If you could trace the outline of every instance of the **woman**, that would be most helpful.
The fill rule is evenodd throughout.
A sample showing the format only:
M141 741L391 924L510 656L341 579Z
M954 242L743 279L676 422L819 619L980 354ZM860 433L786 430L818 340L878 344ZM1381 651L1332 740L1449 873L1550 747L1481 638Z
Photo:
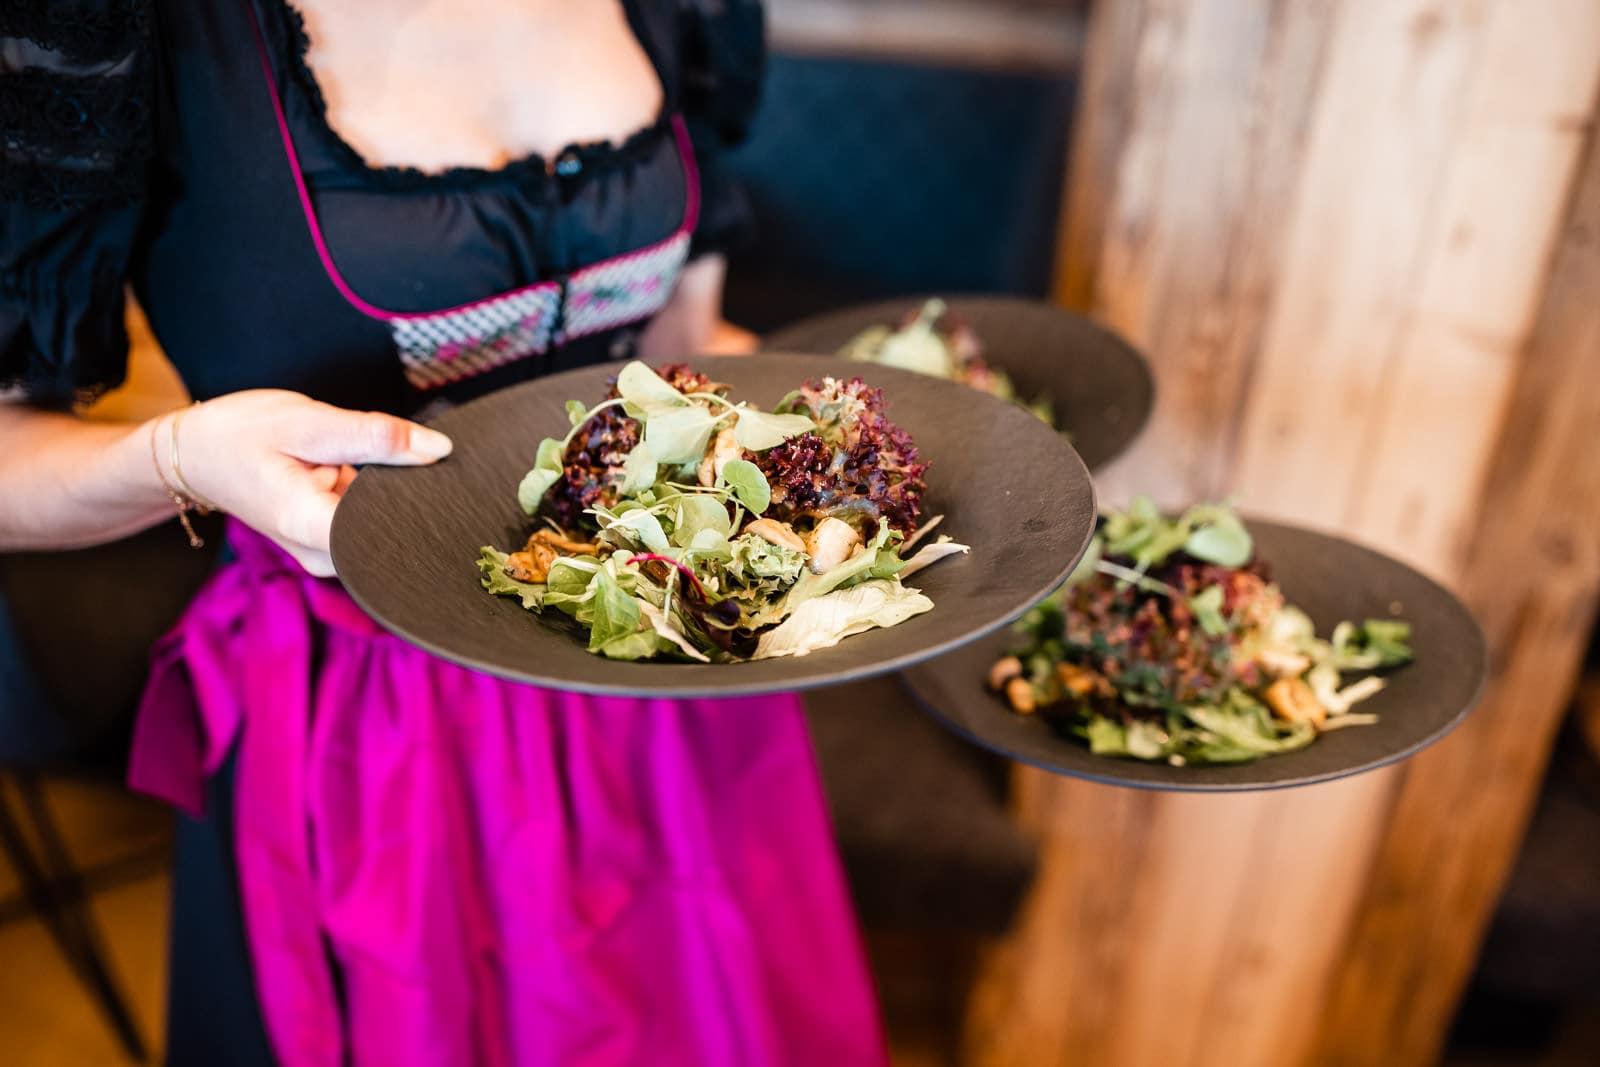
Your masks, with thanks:
M739 219L716 174L715 149L742 132L760 73L761 17L753 0L302 0L299 13L280 0L7 2L0 11L0 388L0 550L94 545L210 504L230 515L230 557L158 652L136 734L133 782L192 811L180 828L169 1038L169 1062L184 1064L781 1064L882 1062L882 1045L795 699L688 702L601 700L510 685L439 662L378 631L327 577L329 520L358 463L435 463L452 443L405 417L561 368L629 357L661 358L746 340L719 322L722 243ZM66 408L121 380L124 286L130 284L199 406L138 426L87 425Z

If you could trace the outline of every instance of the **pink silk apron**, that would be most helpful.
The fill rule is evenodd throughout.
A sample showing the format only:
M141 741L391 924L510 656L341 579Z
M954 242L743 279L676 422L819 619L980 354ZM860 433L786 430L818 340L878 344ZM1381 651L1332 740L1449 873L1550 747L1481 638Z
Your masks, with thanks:
M130 784L199 816L205 782L236 748L235 859L256 989L270 1044L284 1067L778 1067L882 1065L888 1057L797 696L720 701L595 698L508 683L443 662L380 630L333 581L312 578L271 542L235 522L228 533L235 559L217 572L156 651L134 738ZM653 313L665 302L687 249L699 199L683 123L675 123L688 181L685 223L668 241L537 285L443 312L401 315L366 305L344 282L322 237L263 50L263 64L308 225L325 272L358 312L388 321L408 376L419 389L441 385Z
M158 647L135 736L131 784L198 815L205 782L237 744L235 854L251 959L269 1040L284 1067L639 1067L869 1067L888 1063L871 988L843 883L798 699L792 695L736 700L671 701L589 697L512 684L441 661L380 630L333 581L310 577L277 546L235 522L229 536L235 553Z

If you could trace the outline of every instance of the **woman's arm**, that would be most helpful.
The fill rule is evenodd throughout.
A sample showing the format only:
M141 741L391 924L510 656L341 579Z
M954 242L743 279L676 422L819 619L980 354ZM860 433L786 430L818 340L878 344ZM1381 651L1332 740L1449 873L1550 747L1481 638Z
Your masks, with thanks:
M706 254L696 258L686 266L670 301L645 330L640 340L640 358L653 362L680 359L698 354L749 354L756 350L759 340L756 335L727 322L722 316L723 291L726 273L726 260L721 254Z
M353 463L428 464L450 453L450 439L435 431L386 414L346 411L280 390L254 390L226 396L140 424L99 424L14 403L0 403L0 551L75 548L106 542L156 524L175 511L162 482L181 487L171 467L173 427L179 430L179 460L184 480L193 491L279 543L313 574L332 575L327 538L333 511L354 473Z

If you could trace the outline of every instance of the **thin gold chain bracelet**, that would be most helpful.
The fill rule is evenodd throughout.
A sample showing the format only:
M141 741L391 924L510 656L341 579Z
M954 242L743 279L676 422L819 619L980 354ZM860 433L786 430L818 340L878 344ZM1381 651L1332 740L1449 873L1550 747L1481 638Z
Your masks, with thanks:
M183 475L180 459L179 440L179 427L182 416L199 403L197 400L189 409L184 409L174 413L172 417L170 452L171 465L173 476L187 497L197 505L202 514L220 510L206 498L194 490Z
M150 449L152 461L162 486L177 510L179 521L193 549L203 548L205 543L195 529L190 518L190 513L195 512L204 515L213 510L208 504L202 504L191 495L187 495L172 485L161 465L157 447L157 436L161 422L168 417L164 415L152 420L150 434ZM174 462L174 473L181 482L182 478L176 465L177 455L176 428L179 413L173 415L173 437L172 458Z

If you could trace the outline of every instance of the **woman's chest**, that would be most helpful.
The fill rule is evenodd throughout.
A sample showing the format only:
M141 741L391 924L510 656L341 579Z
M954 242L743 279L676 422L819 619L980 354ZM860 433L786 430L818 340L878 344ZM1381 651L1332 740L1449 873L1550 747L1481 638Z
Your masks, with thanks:
M553 157L569 144L620 140L651 122L662 108L661 82L618 0L460 0L397 6L384 0L298 0L308 40L306 61L326 100L328 123L370 163L431 171L463 166L494 168L531 154Z

